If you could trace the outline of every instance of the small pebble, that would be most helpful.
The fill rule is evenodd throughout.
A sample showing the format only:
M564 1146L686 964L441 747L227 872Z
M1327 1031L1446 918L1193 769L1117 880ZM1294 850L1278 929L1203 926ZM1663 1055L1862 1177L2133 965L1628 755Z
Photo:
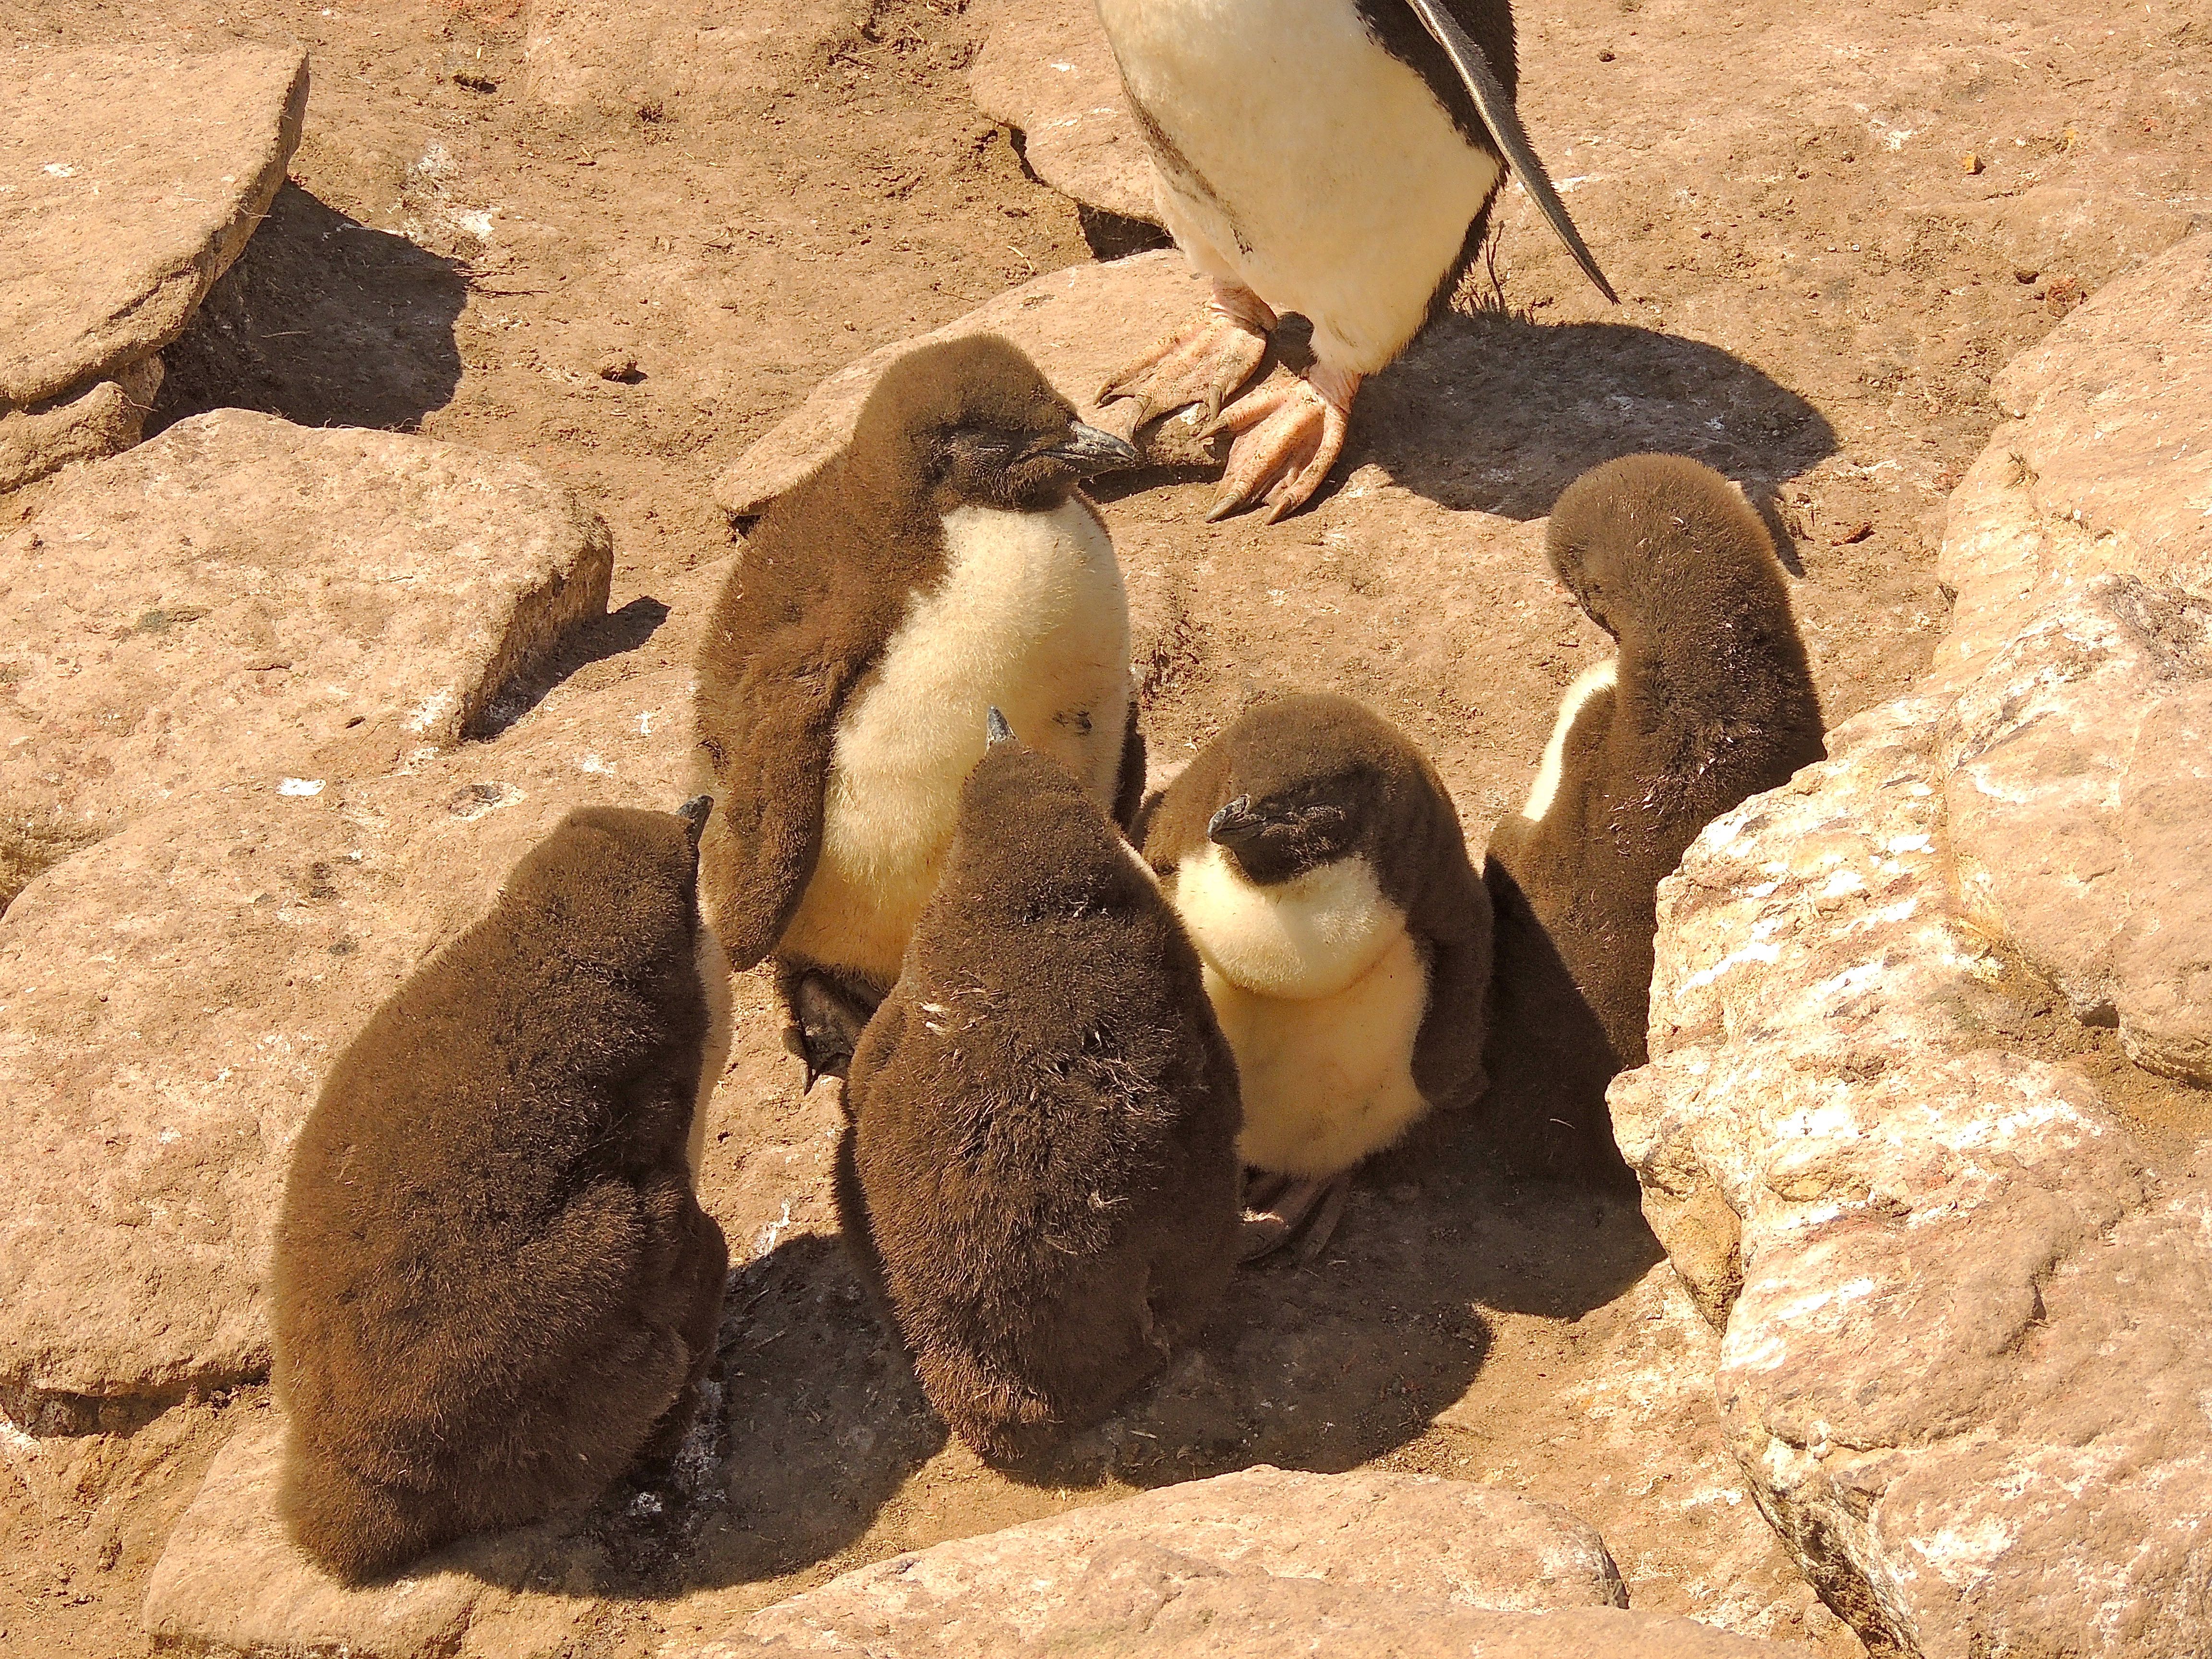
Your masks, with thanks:
M596 366L596 373L600 379L611 382L634 384L645 378L634 355L621 351L612 351L603 356Z
M1969 153L1962 157L1960 164L1962 172L1969 175L1979 174L1984 169L1984 163L1978 155Z

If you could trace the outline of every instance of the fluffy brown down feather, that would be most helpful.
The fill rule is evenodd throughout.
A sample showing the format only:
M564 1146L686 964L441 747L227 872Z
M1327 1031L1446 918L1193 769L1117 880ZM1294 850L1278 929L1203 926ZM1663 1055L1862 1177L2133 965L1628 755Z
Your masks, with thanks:
M831 749L839 715L899 624L913 592L937 583L946 568L941 518L961 501L933 471L930 441L954 424L982 421L1042 430L1073 425L1074 411L1016 348L994 336L957 339L912 353L888 368L862 408L850 443L775 501L750 534L743 557L719 596L697 657L695 730L717 804L702 846L703 902L736 971L748 970L772 951L800 903L818 855ZM1120 797L1142 787L1142 749L1133 703Z
M1237 1238L1240 1114L1234 1060L1210 1012L1197 957L1171 910L1107 818L1071 775L1049 759L1007 739L993 746L964 787L957 836L941 886L918 925L897 984L863 1035L850 1072L838 1191L842 1220L854 1255L894 1315L928 1398L951 1428L987 1457L1019 1460L1105 1413L1199 1327L1227 1285Z
M1626 1181L1604 1103L1605 1086L1618 1071L1645 1062L1658 882L1675 870L1691 842L1714 819L1825 756L1822 717L1782 568L1764 522L1729 480L1686 457L1640 454L1589 470L1559 498L1550 520L1547 546L1553 567L1589 615L1618 641L1617 684L1582 707L1565 745L1559 787L1540 823L1509 815L1492 833L1485 872L1497 904L1498 936L1490 1052L1493 1123L1517 1160L1534 1170Z
M694 955L700 923L690 825L669 813L591 808L573 812L515 867L493 910L429 960L380 1008L333 1067L298 1142L283 1200L274 1261L275 1389L288 1421L280 1507L295 1541L341 1580L373 1578L462 1534L523 1523L597 1495L644 1450L672 1450L713 1352L726 1259L722 1233L696 1202L687 1146L711 1021Z

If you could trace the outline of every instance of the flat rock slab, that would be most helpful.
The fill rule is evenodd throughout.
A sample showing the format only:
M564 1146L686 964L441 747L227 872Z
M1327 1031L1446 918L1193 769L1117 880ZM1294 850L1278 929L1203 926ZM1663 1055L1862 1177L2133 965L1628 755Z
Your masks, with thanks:
M140 47L85 52L14 50L0 58L0 409L31 406L118 373L173 341L214 282L238 255L273 198L299 140L307 93L307 62L299 52L242 47L198 56Z
M667 1650L682 1659L725 1659L767 1651L967 1656L970 1659L1085 1650L1152 1655L1327 1653L1385 1656L1500 1651L1545 1655L1775 1655L1804 1650L1725 1635L1685 1620L1628 1613L1614 1565L1595 1533L1563 1510L1470 1483L1391 1474L1302 1474L1262 1468L1180 1486L891 1559L753 1614L740 1629L697 1645Z
M222 1448L149 1578L143 1609L145 1628L156 1644L266 1659L301 1659L337 1653L362 1659L441 1659L457 1651L483 1584L440 1559L386 1584L357 1590L342 1586L319 1571L287 1538L274 1503L281 1463L282 1419L274 1409L263 1409Z
M744 453L715 483L714 499L734 520L754 516L847 443L860 408L885 368L915 349L945 340L988 334L1003 336L1028 355L1050 382L1077 405L1083 419L1127 438L1137 404L1125 399L1101 410L1092 394L1147 344L1183 325L1210 291L1175 250L1159 250L1102 264L1079 265L1037 277L933 332L872 352L819 384L801 405ZM1178 418L1152 427L1140 447L1155 465L1213 464L1212 452L1197 442L1190 422Z
M671 667L528 717L499 744L425 753L398 718L362 727L304 759L300 793L272 777L183 797L44 872L0 921L0 1117L18 1152L0 1179L0 1384L39 1395L168 1395L261 1376L270 1355L263 1276L290 1146L331 1060L377 1006L431 951L482 913L509 867L571 807L591 803L672 808L682 798L688 668Z
M1158 223L1151 156L1127 102L1119 70L1091 0L1003 0L987 16L988 36L968 77L971 92L984 113L1024 135L1024 159L1040 181L1080 204L1133 220Z
M2039 344L2014 359L1993 382L1992 395L2009 416L1952 496L1938 571L1958 595L1952 626L1935 659L1947 684L1962 683L2060 592L2106 572L2127 573L2212 599L2212 234L2195 234L2097 292Z
M165 373L162 359L156 354L121 367L112 379L101 379L29 407L0 410L0 493L48 475L70 462L118 453L138 442Z
M674 1659L738 1659L752 1654L860 1654L876 1659L1034 1659L1084 1650L1152 1659L1279 1659L1283 1654L1326 1654L1332 1659L1814 1659L1811 1647L1737 1637L1682 1618L1607 1607L1519 1613L1469 1610L1415 1601L1384 1590L1346 1588L1299 1577L1218 1576L1169 1550L1139 1547L1093 1568L1058 1611L1030 1632L1000 1634L988 1613L948 1615L936 1629L917 1630L894 1622L888 1643L871 1626L846 1632L738 1636L693 1649L664 1649Z
M655 105L663 116L684 110L703 115L728 113L799 78L824 46L860 27L869 13L862 0L531 0L525 22L526 88L534 98L557 108L591 108L631 117Z
M180 791L236 782L275 790L299 757L386 713L399 715L416 744L444 746L497 723L502 697L526 686L573 626L604 612L611 573L611 541L598 517L528 465L409 435L300 428L269 416L226 409L178 423L149 444L64 481L33 523L0 539L0 818L102 834Z
M1437 504L1525 520L1540 517L1574 477L1601 460L1650 448L1692 454L1742 482L1756 500L1832 449L1834 434L1815 409L1759 369L1707 344L1616 322L1547 325L1493 313L1442 316L1399 362L1364 387L1333 498L1358 499L1364 463ZM1169 248L1045 274L930 333L872 352L826 380L717 479L714 499L736 520L755 515L845 443L865 398L889 363L929 343L979 334L1000 334L1023 349L1087 421L1133 441L1148 465L1217 471L1227 455L1227 439L1201 440L1194 410L1133 430L1139 404L1127 398L1101 408L1092 396L1115 372L1192 319L1210 291L1178 252Z

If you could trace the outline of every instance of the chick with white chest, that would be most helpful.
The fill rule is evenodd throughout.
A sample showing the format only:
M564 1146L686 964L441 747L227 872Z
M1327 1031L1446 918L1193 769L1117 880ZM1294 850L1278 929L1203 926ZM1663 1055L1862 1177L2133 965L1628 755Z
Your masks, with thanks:
M1129 818L1144 774L1129 674L1127 603L1109 533L1078 488L1083 477L1136 459L1127 444L1075 421L1073 408L1012 345L987 336L922 349L890 367L861 410L850 444L771 507L720 599L697 665L696 726L700 769L718 804L702 846L702 896L738 971L773 954L791 1023L789 1042L814 1073L842 1074L860 1028L890 987L951 845L963 781L982 755L986 709L996 705L1026 743L1064 765L1103 807Z
M1239 1149L1250 1176L1247 1203L1265 1212L1255 1231L1264 1250L1304 1226L1308 1257L1327 1243L1345 1204L1350 1172L1365 1158L1395 1143L1434 1106L1462 1104L1480 1091L1492 914L1449 796L1425 760L1396 729L1348 698L1307 695L1262 704L1228 726L1147 809L1144 850L1200 954L1209 999L1237 1060L1245 1118Z

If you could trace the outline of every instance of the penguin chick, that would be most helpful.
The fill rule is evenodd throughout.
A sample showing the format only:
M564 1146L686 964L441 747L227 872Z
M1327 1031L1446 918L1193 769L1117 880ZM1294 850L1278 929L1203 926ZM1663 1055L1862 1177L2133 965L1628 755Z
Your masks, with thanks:
M1127 444L1085 425L1018 349L997 337L969 337L919 349L888 368L862 409L851 442L770 507L718 599L696 665L697 757L717 805L702 846L702 890L708 917L741 972L774 952L793 1028L789 1041L815 1073L844 1074L854 1036L890 986L951 841L963 779L983 753L986 707L1000 706L1024 739L1068 768L1100 805L1134 813L1145 767L1130 680L1127 596L1105 524L1076 488L1083 477L1136 460Z
M1822 717L1780 562L1764 523L1731 481L1686 457L1638 454L1588 471L1561 495L1550 519L1547 544L1552 566L1589 616L1619 642L1616 657L1587 672L1567 690L1528 804L1493 830L1485 866L1499 928L1491 1029L1492 1117L1510 1155L1533 1171L1626 1182L1605 1103L1606 1085L1618 1071L1645 1063L1657 885L1711 821L1825 757Z
M1517 121L1514 21L1507 0L1097 0L1131 108L1152 157L1162 219L1194 269L1212 281L1213 295L1196 322L1109 381L1100 398L1141 397L1139 420L1197 401L1218 428L1237 434L1211 519L1263 498L1270 522L1311 498L1340 453L1358 385L1395 359L1448 299L1480 246L1508 161L1595 283L1613 299ZM1279 315L1291 311L1311 320L1314 363L1304 374L1223 405L1260 364Z
M1236 1064L1206 1006L1198 957L1145 866L1084 787L1058 763L997 727L989 750L963 786L956 840L939 888L920 920L896 985L862 1036L850 1070L838 1192L842 1221L856 1259L890 1306L930 1401L953 1431L988 1459L1018 1462L1106 1413L1199 1327L1224 1291L1236 1255L1239 1109Z
M1261 1255L1321 1206L1304 1247L1309 1260L1326 1243L1344 1205L1350 1170L1365 1157L1394 1143L1432 1107L1466 1104L1481 1091L1485 1001L1492 956L1491 901L1473 869L1454 804L1431 766L1401 732L1353 700L1334 695L1301 695L1261 703L1223 730L1146 809L1144 849L1204 960L1206 988L1237 1060L1244 1116L1241 1158L1264 1178L1250 1196L1256 1206L1273 1204L1278 1224L1256 1230Z
M525 1523L596 1497L639 1457L672 1455L714 1350L726 1260L724 1237L693 1195L704 1107L730 1047L728 967L696 907L696 842L709 803L702 797L678 814L599 808L574 811L514 869L492 910L429 960L380 1008L334 1066L294 1152L274 1246L274 1386L288 1424L278 1507L295 1540L317 1563L348 1583L376 1577L459 1535Z

